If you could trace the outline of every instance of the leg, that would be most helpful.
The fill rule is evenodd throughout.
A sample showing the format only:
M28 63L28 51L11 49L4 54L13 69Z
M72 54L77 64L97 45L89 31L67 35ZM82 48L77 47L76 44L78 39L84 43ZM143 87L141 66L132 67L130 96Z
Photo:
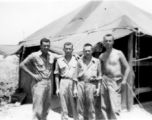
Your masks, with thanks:
M84 98L85 100L84 95L84 82L78 82L78 87L77 85L78 91L78 96L77 101L77 105L78 119L80 120L84 120Z
M113 120L117 119L116 118L116 116L112 108L112 105L111 105L109 93L106 86L102 85L101 86L101 110L102 114L101 118L105 120L110 120L108 119Z
M115 79L110 78L106 76L104 76L104 80L103 80L107 88L109 96L111 107L112 105L112 110L113 110L115 114L119 114L121 109L121 96L120 91L121 93L121 89L120 85L122 84L120 84L122 80L120 79L115 80Z
M121 110L121 97L120 90L121 88L117 86L117 84L114 80L112 84L114 85L112 86L108 86L108 89L111 103L113 109L116 114L119 114Z
M45 103L45 99L46 99L45 97L46 97L46 94L48 90L48 83L45 83L43 81L36 84L35 86L33 87L33 89L32 89L32 94L33 94L33 118L34 120L43 120L43 118L44 118L44 120L46 119L45 113L47 115L46 113L47 113L50 106L50 104L48 104L48 103L50 103L50 101L48 103ZM47 104L47 108L45 108L44 104ZM49 95L47 95L48 97ZM47 112L46 112L47 109ZM49 100L50 100L50 99ZM44 117L45 116L45 117Z
M61 108L61 119L64 120L68 120L68 106L67 108L68 102L68 88L69 84L67 80L62 80L61 78L60 87L60 94Z
M78 120L78 118L76 106L76 102L74 97L73 96L73 83L70 79L69 83L70 81L69 88L69 92L68 96L69 94L68 98L69 97L72 109L73 116L74 120Z
M42 118L43 120L47 120L47 116L49 112L51 105L52 92L51 85L49 85L49 82L45 91L44 96L43 109L43 113Z
M95 84L87 83L85 86L86 90L85 88L86 92L86 100L88 104L89 110L89 120L96 120L95 109L95 100L94 95L96 87L96 85Z

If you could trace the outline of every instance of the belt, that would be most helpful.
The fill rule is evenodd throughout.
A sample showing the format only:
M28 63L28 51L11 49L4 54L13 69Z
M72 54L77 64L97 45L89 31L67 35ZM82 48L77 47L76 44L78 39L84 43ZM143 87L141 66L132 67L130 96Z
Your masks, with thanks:
M70 79L71 80L73 78L67 77L60 77L63 79Z
M103 78L108 78L108 80L113 81L113 80L116 81L124 79L123 78L123 76L122 75L116 76L114 76L104 75ZM110 78L110 79L109 80L109 78Z
M123 78L123 75L110 75L106 74L103 76L106 76L110 78Z
M97 80L93 80L89 81L84 82L86 83L97 83L99 81Z
M80 81L78 82L90 83L97 83L99 81L97 80L92 80L90 81Z

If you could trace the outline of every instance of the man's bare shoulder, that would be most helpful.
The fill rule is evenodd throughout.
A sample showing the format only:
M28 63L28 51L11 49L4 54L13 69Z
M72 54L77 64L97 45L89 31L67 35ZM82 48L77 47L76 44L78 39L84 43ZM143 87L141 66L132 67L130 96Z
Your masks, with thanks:
M124 55L122 54L124 53L120 50L116 49L114 49L114 53L119 55L120 56Z
M121 50L117 50L115 49L117 53L120 57L123 56L124 56L124 54Z
M113 51L118 53L122 50L120 50L113 48Z
M105 52L104 52L100 54L99 59L100 60L102 61L104 57Z

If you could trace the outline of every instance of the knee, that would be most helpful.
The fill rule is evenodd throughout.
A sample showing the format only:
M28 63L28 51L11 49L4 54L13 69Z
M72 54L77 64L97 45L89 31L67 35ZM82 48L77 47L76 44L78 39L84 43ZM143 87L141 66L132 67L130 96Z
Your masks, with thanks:
M37 117L37 120L42 120L43 116L41 112L36 112L34 115L36 119Z
M94 97L90 97L89 96L88 101L90 105L94 105L95 104L95 100Z
M89 109L89 113L90 115L95 114L95 110L93 109Z

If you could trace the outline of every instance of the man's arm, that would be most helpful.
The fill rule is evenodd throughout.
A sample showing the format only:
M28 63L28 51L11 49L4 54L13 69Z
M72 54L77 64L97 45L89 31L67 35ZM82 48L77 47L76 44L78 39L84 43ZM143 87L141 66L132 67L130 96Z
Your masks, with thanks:
M54 58L57 59L58 59L65 56L66 55L59 55L54 53ZM74 57L78 60L80 57L78 54L73 54Z
M60 55L53 53L54 57L55 60L56 58L56 60L64 56L65 55Z
M77 85L78 81L79 67L79 63L78 61L76 67L75 72L73 78L74 89L73 94L74 97L77 97Z
M101 75L105 74L104 73L104 70L103 65L104 67L103 58L103 52L99 57L99 59L101 67Z
M97 87L95 96L99 96L99 94L101 86L102 77L101 64L99 59L98 62L97 74L98 86Z
M39 75L37 75L33 73L27 68L26 64L30 63L32 60L33 56L31 55L29 55L25 60L20 63L20 68L21 68L27 73L31 76L38 81L39 81L43 78Z
M59 86L59 66L57 61L56 60L55 72L54 70L55 77L56 89L57 89L56 92L57 96L59 96L60 89Z
M130 67L123 53L120 51L119 56L120 54L120 61L123 66L124 66L125 70L123 79L122 83L126 83L127 81L128 76L130 72Z

